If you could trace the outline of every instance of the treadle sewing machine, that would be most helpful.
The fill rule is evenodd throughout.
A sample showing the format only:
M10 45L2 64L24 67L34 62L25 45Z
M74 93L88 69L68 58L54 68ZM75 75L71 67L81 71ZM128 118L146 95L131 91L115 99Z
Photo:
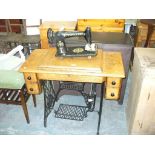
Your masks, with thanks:
M85 100L86 106L80 106L60 104L58 109L55 112L55 117L76 120L82 120L88 115L87 113L93 111L95 106L96 96L96 84L101 82L101 93L98 124L97 129L97 134L99 134L102 110L103 98L103 90L105 89L105 94L106 99L112 99L116 100L119 99L122 78L125 78L124 68L120 52L106 52L96 48L95 44L92 44L91 37L91 31L88 27L85 32L67 32L63 31L57 32L53 32L50 28L47 33L49 41L56 46L48 49L38 49L34 50L26 61L22 66L20 70L24 75L28 92L31 94L40 94L42 91L42 85L44 90L44 126L47 127L47 118L51 112L54 108L55 103L58 99L59 92L63 89L76 90L81 93ZM65 38L70 37L74 37L77 36L84 36L87 42L86 46L76 47L66 47ZM60 86L60 87L56 93L53 84L54 80L59 81L64 81ZM91 83L91 87L88 93L84 92L84 83ZM90 59L86 57L92 57ZM105 83L105 88L103 86Z
M97 52L96 44L92 43L91 32L91 28L89 27L87 27L85 31L86 32L71 31L73 32L67 31L63 31L53 32L51 28L48 29L47 34L48 39L51 44L56 46L57 49L56 56L61 57L81 57L96 56ZM84 37L87 42L88 43L84 46L80 46L76 47L77 46L71 47L67 47L65 42L65 38L76 37L82 37L80 36Z

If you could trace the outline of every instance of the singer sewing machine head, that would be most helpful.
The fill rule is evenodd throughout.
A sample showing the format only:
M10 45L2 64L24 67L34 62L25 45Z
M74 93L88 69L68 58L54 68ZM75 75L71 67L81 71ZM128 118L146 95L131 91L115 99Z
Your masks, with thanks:
M56 56L61 57L83 57L96 56L97 54L97 49L95 44L93 42L92 44L91 35L91 30L88 26L84 32L74 31L63 31L53 32L51 28L48 29L47 34L48 39L51 44L56 46L57 49ZM75 46L69 47L66 46L65 38L76 37L81 37L81 36L85 38L86 42L87 42L86 45Z

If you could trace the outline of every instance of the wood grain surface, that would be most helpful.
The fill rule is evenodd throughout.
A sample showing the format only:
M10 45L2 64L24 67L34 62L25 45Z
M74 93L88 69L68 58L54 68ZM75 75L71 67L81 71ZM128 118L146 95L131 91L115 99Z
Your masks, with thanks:
M34 50L24 64L21 66L20 71L24 73L26 81L26 84L30 86L26 87L29 89L33 87L32 85L34 84L34 88L33 91L29 91L29 93L33 93L37 94L41 92L39 80L55 80L64 81L85 82L91 82L98 83L107 82L108 84L109 91L114 90L118 95L112 96L110 97L106 96L110 99L118 99L119 97L119 91L121 86L121 79L125 77L124 69L121 54L120 52L108 52L101 50L103 49L98 49L97 56L89 58L87 57L65 58L59 57L55 57L56 52L56 48L51 48L49 49L38 49ZM113 82L114 80L116 84L117 85L110 85L109 83ZM31 79L27 81L28 75L29 77L30 75ZM111 91L106 93L111 94ZM30 74L32 74L32 77L31 76ZM35 74L36 76L33 75ZM37 89L38 86L38 91Z

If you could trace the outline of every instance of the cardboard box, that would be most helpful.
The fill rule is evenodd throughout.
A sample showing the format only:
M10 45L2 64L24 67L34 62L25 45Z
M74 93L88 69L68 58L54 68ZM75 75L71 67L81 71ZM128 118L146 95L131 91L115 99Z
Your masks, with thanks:
M129 134L155 134L155 48L135 48L134 54L135 54L134 58L131 82L131 84L129 92L129 98L127 104L126 112L128 129L129 129Z

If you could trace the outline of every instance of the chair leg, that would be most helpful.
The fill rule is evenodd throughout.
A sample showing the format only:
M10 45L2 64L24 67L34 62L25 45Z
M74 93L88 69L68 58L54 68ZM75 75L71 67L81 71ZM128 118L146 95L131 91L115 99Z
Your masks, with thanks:
M33 93L32 95L34 106L35 108L36 106L36 97Z
M21 98L21 103L24 113L26 120L29 125L30 122L29 116L28 112L27 107L24 96L21 90L20 89L20 94L19 94Z

